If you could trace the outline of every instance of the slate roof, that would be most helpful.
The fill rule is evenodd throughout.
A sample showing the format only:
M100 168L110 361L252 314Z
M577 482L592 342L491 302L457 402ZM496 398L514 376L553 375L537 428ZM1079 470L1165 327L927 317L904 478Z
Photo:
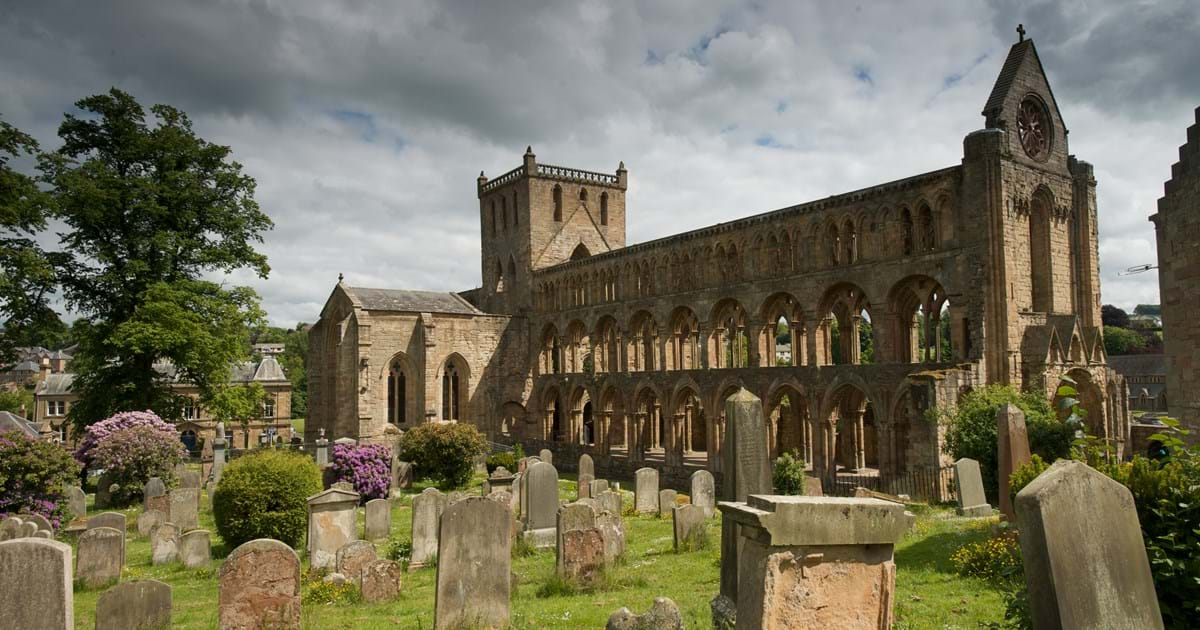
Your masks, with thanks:
M1108 365L1125 377L1138 376L1167 375L1166 354L1139 354L1137 355L1126 355L1108 356Z
M35 395L63 395L70 392L74 377L73 373L59 373L57 374L50 374L36 385L35 390Z
M1032 48L1032 40L1026 39L1013 45L998 76L983 110L985 116L991 111L1001 109L1025 57Z
M0 411L0 432L13 431L19 431L34 439L40 438L40 432L34 424L7 411Z
M273 356L265 356L260 362L253 375L253 381L286 381L288 380L282 368Z
M441 292L353 287L346 286L345 290L360 303L364 309L371 310L419 313L423 312L436 313L475 315L483 313L454 292Z

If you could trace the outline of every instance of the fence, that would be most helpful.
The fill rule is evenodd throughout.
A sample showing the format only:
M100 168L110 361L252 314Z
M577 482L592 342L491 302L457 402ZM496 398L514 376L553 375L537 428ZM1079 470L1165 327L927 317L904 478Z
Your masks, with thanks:
M956 501L953 465L939 468L918 469L901 474L879 474L871 475L839 474L831 487L825 489L826 494L834 496L853 496L856 487L861 487L893 495L908 495L911 499L932 503L940 503Z

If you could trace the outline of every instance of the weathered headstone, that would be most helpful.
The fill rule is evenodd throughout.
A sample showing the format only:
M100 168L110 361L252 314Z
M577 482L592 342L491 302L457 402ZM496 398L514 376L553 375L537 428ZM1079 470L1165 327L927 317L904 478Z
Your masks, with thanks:
M143 495L144 509L154 509L149 500L156 497L165 496L167 492L166 486L160 477L152 477L143 485Z
M21 524L20 537L23 538L33 537L40 531L41 531L37 523L23 519Z
M716 497L714 476L707 470L697 470L690 476L690 491L691 503L703 511L705 518L711 518L715 513Z
M197 471L188 469L184 471L180 476L180 488L187 489L200 489L202 486L200 473Z
M489 475L488 480L489 492L496 490L506 490L511 491L514 480L514 474L510 472L503 466L499 466Z
M124 536L120 531L109 527L88 528L79 536L77 548L78 555L74 577L88 587L102 586L119 579L123 565L123 550Z
M958 505L957 512L960 516L982 517L991 515L992 510L985 497L979 462L969 458L961 458L955 464L955 482Z
M168 521L167 515L160 511L156 510L147 510L138 515L137 524L138 535L141 537L148 537L155 526Z
M595 519L596 527L600 532L604 543L604 554L606 562L610 564L625 554L625 532L624 521L620 514L616 514L605 510L598 514Z
M654 513L659 511L659 486L658 471L644 466L635 472L635 510L639 513Z
M387 538L390 534L391 505L386 499L372 499L365 504L364 511L364 540L375 540Z
M198 516L199 506L199 496L200 490L196 488L180 488L170 492L170 508L169 517L170 521L180 528L181 532L197 528L199 524Z
M413 474L412 463L401 461L397 458L393 457L391 461L391 487L394 488L406 489L410 488L413 480Z
M48 539L46 540L53 539L52 533L48 530L43 530L39 529L31 535L35 538Z
M579 474L577 481L577 498L591 498L591 484L594 480L591 475L585 474Z
M655 599L650 609L642 615L637 615L628 609L624 607L613 613L606 623L605 630L683 630L684 626L681 612L676 604L669 598L661 597Z
M360 579L361 584L360 589L363 600L367 603L377 603L391 601L398 597L401 587L401 566L393 560L380 559L371 562L362 568Z
M707 524L703 509L692 504L674 507L672 511L673 518L674 548L676 552L696 550L702 547L705 543L707 535Z
M678 495L676 491L672 489L661 489L659 493L658 501L660 518L670 516L672 510L675 507Z
M470 497L448 506L441 517L438 551L437 583L435 597L435 629L452 629L464 627L481 628L506 628L510 620L511 554L511 540L506 529L494 525L512 520L511 512L505 506L481 497Z
M178 559L179 529L176 525L167 521L156 526L150 531L150 539L152 559L152 564L156 565L172 563Z
M221 478L226 461L226 451L228 443L223 434L223 429L214 439L212 443L213 459L211 471L211 478L213 482L219 482Z
M553 464L553 453L549 450L544 448L540 450L538 457L540 462L544 462L548 464Z
M107 509L111 506L112 500L113 482L110 474L105 473L99 476L96 483L95 506L96 509Z
M242 544L224 560L219 572L219 630L234 630L268 628L295 629L301 628L300 559L292 549L280 541L268 539L258 539Z
M363 568L378 559L373 544L364 540L350 541L336 552L336 572L341 574L359 585Z
M170 586L156 580L140 580L116 585L108 589L99 596L96 606L96 630L164 630L171 628L172 598L172 590Z
M623 515L623 501L621 493L615 490L606 490L597 498L604 509L613 513L619 516Z
M1018 493L1016 505L1024 570L1034 628L1163 628L1162 618L1133 497L1125 486L1079 461L1059 460Z
M591 456L585 453L579 457L577 474L581 477L584 475L588 475L594 478L595 474L594 462Z
M1010 403L1003 406L997 411L998 469L999 501L1001 511L1005 519L1011 522L1016 518L1011 502L1009 479L1012 473L1031 459L1024 414L1019 407Z
M410 571L424 567L436 556L438 548L438 527L439 521L449 502L448 497L434 488L427 488L412 499L412 548L409 565Z
M521 499L521 495L524 473L514 473L513 477L513 481L511 489L512 497L512 503L510 507L515 517L522 517L521 511L522 507Z
M804 496L824 496L822 480L818 477L810 476L806 475L804 479L805 483L804 490Z
M122 564L124 563L125 553L125 538L127 534L127 519L124 514L116 512L105 512L89 517L86 524L86 529L91 529L101 527L106 527L118 530L121 534L121 552Z
M86 517L86 495L82 489L76 486L71 486L67 488L66 493L69 507L72 513L73 517Z
M344 544L357 539L357 506L360 498L357 493L333 488L307 498L308 528L307 548L311 568L332 567L336 561L336 553Z
M196 529L184 533L179 539L178 551L179 559L185 567L190 569L206 567L211 563L211 536L208 530Z
M336 482L331 485L331 489L335 489L344 491L349 492L357 492L352 482L344 481L345 480Z
M598 479L590 481L589 485L589 498L598 499L602 493L608 491L609 487L608 481L603 479Z
M526 503L527 512L525 520L525 537L534 547L547 548L555 544L556 517L559 504L558 497L558 477L556 469L548 462L537 462L529 466L523 481L523 489L527 496Z
M565 560L564 555L564 536L570 531L595 528L595 510L585 503L577 502L564 505L559 508L556 515L556 566L561 576Z
M22 537L23 527L22 529L23 522L20 517L13 516L9 516L0 521L0 542L8 540L14 540Z
M52 630L71 630L75 624L73 604L72 565L72 547L59 541L30 538L0 542L0 626L16 629L34 628Z
M46 531L53 532L53 528L49 520L40 514L34 513L28 513L23 515L23 520L36 524L37 531Z
M606 560L604 539L600 529L592 528L571 530L563 534L557 569L559 576L587 583L595 579L605 566Z

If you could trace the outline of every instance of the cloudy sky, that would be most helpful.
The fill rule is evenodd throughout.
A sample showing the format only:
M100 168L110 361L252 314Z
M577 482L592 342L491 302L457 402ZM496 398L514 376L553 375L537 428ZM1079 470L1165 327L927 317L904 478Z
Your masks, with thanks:
M0 0L0 116L56 148L55 128L74 100L118 86L147 104L164 101L188 112L202 137L227 145L258 183L258 201L277 224L262 246L273 268L269 280L236 275L233 281L255 285L274 324L315 320L340 271L353 285L451 290L479 285L479 231L474 181L480 170L495 176L516 166L527 144L542 162L610 172L624 159L630 174L628 238L638 242L959 163L963 136L982 126L982 107L1021 21L1037 45L1067 124L1071 152L1095 165L1098 182L1103 302L1126 306L1159 300L1154 273L1118 278L1119 269L1156 260L1151 214L1200 98L1200 7L1193 0L998 2L963 0L877 3L659 0L640 2L384 2L147 0L140 2L79 2Z

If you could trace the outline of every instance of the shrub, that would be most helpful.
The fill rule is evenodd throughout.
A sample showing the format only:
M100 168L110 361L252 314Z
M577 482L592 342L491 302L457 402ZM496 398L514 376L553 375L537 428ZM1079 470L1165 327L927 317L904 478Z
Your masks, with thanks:
M414 476L424 479L431 479L445 488L459 487L471 480L475 459L487 453L487 442L475 427L461 423L430 423L419 425L408 431L402 436L399 446L401 459L414 463Z
M514 453L510 452L498 452L487 457L486 466L489 476L499 467L503 467L512 472L516 472L517 460Z
M176 435L176 428L170 423L165 421L152 411L141 412L122 412L88 426L75 452L75 458L86 467L91 467L91 453L93 449L108 437L121 430L141 426L148 426L153 427L165 433Z
M345 603L352 604L361 602L361 591L354 581L340 583L317 581L308 584L302 596L302 605L336 604Z
M1010 490L1010 500L1015 503L1015 498L1018 492L1024 488L1050 466L1038 455L1035 454L1031 456L1031 460L1017 468L1010 476L1009 484Z
M16 431L0 433L0 516L24 513L37 513L47 518L56 529L71 519L72 515L64 498L66 485L77 478L80 466L61 445L49 441L33 439Z
M145 481L151 477L159 477L169 485L174 479L174 466L182 461L186 449L173 430L165 432L156 426L142 425L120 430L105 436L90 452L91 466L105 470L111 483L116 484L118 489L112 493L112 502L117 505L128 504L141 497Z
M1019 543L1012 534L1002 534L983 541L966 544L951 554L950 560L959 575L986 579L996 582L1006 579L1022 566Z
M391 454L389 447L378 444L355 445L349 444L335 444L332 450L331 467L336 481L346 481L351 483L364 501L379 498L386 498L389 490L391 470L390 466Z
M307 455L274 449L259 449L236 459L225 467L213 497L213 511L217 529L228 546L233 548L247 541L259 538L272 538L296 548L305 534L307 522L307 497L320 492L323 488L320 470Z
M775 460L772 471L773 485L777 494L788 495L803 495L805 491L806 476L805 471L805 461L799 451L794 450L790 452L785 452Z

